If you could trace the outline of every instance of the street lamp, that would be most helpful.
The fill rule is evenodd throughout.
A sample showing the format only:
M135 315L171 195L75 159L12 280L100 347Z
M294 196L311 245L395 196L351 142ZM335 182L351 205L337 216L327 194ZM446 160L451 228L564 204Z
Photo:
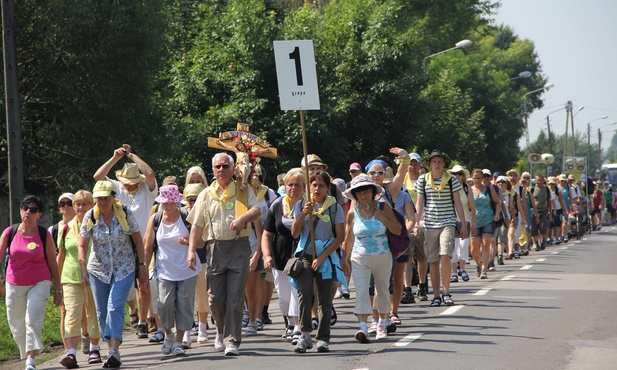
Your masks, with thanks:
M522 71L524 72L520 72L517 77L511 78L510 77L510 81L512 81L523 78L529 78L531 76L531 72L529 71Z
M525 93L523 97L523 109L525 121L526 139L526 157L529 153L530 145L529 133L528 122L528 117L526 105L526 96L534 93L542 91L547 90L554 86L553 82L552 83L546 84L541 88ZM532 164L530 161L529 166L529 171L531 174L532 168Z
M442 54L453 50L465 48L471 45L472 45L472 41L468 40L464 40L457 42L454 47L425 57L423 61L423 73L426 74L426 61L431 58Z

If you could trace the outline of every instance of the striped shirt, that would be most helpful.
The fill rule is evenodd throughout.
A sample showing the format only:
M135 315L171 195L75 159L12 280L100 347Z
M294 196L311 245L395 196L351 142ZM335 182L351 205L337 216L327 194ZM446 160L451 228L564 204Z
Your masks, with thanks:
M443 228L447 226L456 226L456 214L452 194L453 192L457 192L462 190L461 184L455 177L444 172L444 176L449 176L452 180L452 189L448 183L440 193L427 184L425 178L425 174L421 175L417 181L415 190L417 194L421 194L425 196L424 217L425 227L433 229ZM434 186L438 189L443 178L434 179ZM445 177L445 181L449 181L449 177Z

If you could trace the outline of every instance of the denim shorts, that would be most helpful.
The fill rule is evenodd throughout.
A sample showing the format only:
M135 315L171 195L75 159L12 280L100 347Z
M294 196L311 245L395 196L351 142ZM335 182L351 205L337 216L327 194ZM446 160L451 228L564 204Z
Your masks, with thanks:
M472 238L480 238L484 236L494 236L495 229L497 224L493 221L490 222L490 223L482 227L477 227L477 231L475 236L472 236Z

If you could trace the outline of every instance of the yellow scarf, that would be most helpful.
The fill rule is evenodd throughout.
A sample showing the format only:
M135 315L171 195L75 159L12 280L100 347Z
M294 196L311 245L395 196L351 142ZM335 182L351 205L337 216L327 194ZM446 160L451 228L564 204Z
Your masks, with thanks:
M312 215L318 217L323 220L322 221L326 222L330 222L330 219L328 215L323 215L324 212L328 209L334 204L336 203L336 199L335 198L331 196L327 196L323 204L322 208L318 211L313 211ZM328 219L324 219L325 216Z
M208 192L211 198L220 202L224 202L227 200L236 196L236 183L232 181L226 189L225 188L221 197L219 197L217 193L216 188L217 181L215 179L207 189Z
M82 224L77 221L77 217L74 217L69 223L69 231L74 233L74 234L79 240L79 236L81 225Z
M263 185L260 184L258 190L254 189L256 188L254 186L253 189L256 195L257 199L258 203L259 202L262 200L269 189L267 186Z
M122 228L123 232L128 234L130 229L126 218L126 214L123 209L122 203L117 199L115 199L112 205L112 209ZM100 210L98 206L99 205L95 205L93 209L92 218L88 219L87 229L88 231L92 229L93 225L94 224L92 220L98 220L100 214Z
M441 197L441 192L445 187L448 181L447 182L442 173L442 179L438 189L437 186L436 188L431 172L427 172L425 176L425 180L433 190L437 191L439 197Z

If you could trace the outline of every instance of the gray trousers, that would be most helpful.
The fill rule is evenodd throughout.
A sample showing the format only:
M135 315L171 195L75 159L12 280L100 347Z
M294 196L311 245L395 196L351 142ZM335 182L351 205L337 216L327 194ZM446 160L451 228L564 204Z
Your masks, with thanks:
M311 266L314 256L306 254L303 258L304 268L297 279L298 285L299 310L300 314L299 318L302 326L301 331L312 332L312 323L311 310L314 296L313 291L313 287L314 281L317 288L319 315L319 321L316 338L318 340L330 342L330 334L332 306L332 289L333 279L323 279L321 273L313 271ZM326 259L323 263L330 263L330 259Z
M188 331L192 329L193 325L193 310L195 298L195 290L197 275L186 280L178 281L171 281L160 278L158 280L159 295L158 296L158 313L163 324L167 328L171 328L175 326L177 330Z
M209 295L209 302L211 314L215 322L217 332L222 338L225 345L231 344L240 345L242 333L242 320L245 288L248 277L251 251L248 236L234 240L209 242L206 247L207 265L206 275L207 279L207 287Z

